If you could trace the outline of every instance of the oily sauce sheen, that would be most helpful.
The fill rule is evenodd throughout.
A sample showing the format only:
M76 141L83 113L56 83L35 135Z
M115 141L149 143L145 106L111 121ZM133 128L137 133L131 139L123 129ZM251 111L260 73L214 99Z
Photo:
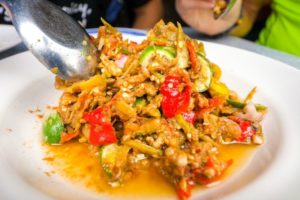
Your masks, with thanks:
M43 159L53 167L53 173L58 174L76 184L81 185L95 192L124 196L138 195L143 196L166 196L175 195L175 191L172 185L166 181L163 177L150 168L149 170L142 170L136 174L129 180L124 183L121 187L113 188L107 184L107 180L103 172L99 163L98 154L97 150L90 145L76 142L72 142L60 145L53 146L49 145L45 145L46 157ZM254 151L255 147L254 145L225 145L220 147L220 160L226 160L233 159L233 163L226 171L222 181L241 168L251 156ZM196 190L202 189L205 187L197 187Z

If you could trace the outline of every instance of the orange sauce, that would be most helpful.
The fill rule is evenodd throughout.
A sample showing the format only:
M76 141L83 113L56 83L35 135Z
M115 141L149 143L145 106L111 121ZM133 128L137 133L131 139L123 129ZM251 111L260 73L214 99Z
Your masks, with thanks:
M71 142L64 145L56 146L45 145L46 156L44 160L48 162L52 166L54 171L51 173L56 173L79 185L86 187L91 190L96 192L116 195L121 196L159 196L170 196L175 195L175 191L172 185L166 181L163 177L156 173L153 169L143 170L129 180L124 183L121 187L113 188L107 184L107 180L100 166L97 152L93 149L89 149L89 145L76 142ZM233 164L229 167L224 176L222 181L241 168L251 156L256 146L238 145L229 145L220 147L220 159L225 160L234 159ZM197 187L196 190L202 190L204 187Z

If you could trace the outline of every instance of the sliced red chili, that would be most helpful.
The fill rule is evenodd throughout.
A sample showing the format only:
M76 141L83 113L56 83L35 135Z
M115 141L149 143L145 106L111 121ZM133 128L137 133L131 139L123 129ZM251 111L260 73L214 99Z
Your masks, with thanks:
M210 179L208 178L204 175L203 174L201 170L197 170L197 168L194 172L195 178L196 178L196 182L201 184L204 185L208 185L212 183L220 181L222 178L225 172L228 168L229 167L233 164L233 160L232 159L225 161L225 166L221 173L221 174L218 175ZM213 167L214 164L212 163L208 160L207 164L206 162L206 167ZM210 166L211 164L213 166ZM207 166L208 164L209 166Z
M165 116L169 118L174 117L177 111L178 101L178 97L170 97L164 96L161 104L162 108L162 110Z
M165 80L160 89L160 93L161 92L163 96L162 105L162 109L165 116L169 118L173 117L177 114L179 114L186 111L189 105L191 94L191 88L189 85L185 85L183 91L180 91L180 86L181 88L184 84L178 76L166 76Z
M181 82L180 78L177 76L167 76L163 84L160 89L160 91L164 96L171 97L175 97L179 95L180 94L179 89L179 85L180 87Z
M180 200L184 200L189 199L191 195L191 191L187 190L189 191L185 191L179 188L178 190L177 188L177 194Z
M236 117L231 117L229 118L239 124L240 128L241 128L241 132L242 132L240 137L236 139L237 141L244 142L247 138L251 138L252 136L256 134L256 130L253 128L252 123L251 121L244 120L240 118Z
M236 140L240 141L244 141L248 138L251 138L254 134L255 136L256 132L252 126L252 123L249 121L241 121L239 124L240 127L242 132L241 136Z
M177 187L176 191L178 196L180 200L185 200L190 198L192 191L192 187L188 182L186 179L184 184L179 184Z
M179 114L183 112L186 112L188 108L191 96L192 91L190 86L188 85L187 85L184 90L179 96L178 106L177 107L177 112L174 114Z
M90 124L90 131L89 142L94 145L102 145L114 143L117 141L116 135L113 127L111 123L107 122L106 121L103 113L108 111L106 107L102 107L97 109L96 109L88 113L84 113L83 118L84 119Z
M214 163L211 157L209 157L205 165L205 166L209 168L213 168L214 167Z
M91 124L89 141L90 141L91 144L96 145L102 145L114 143L117 141L116 135L113 126L109 123L104 123L100 125Z
M87 121L91 124L100 124L105 123L105 119L103 115L103 113L102 115L104 109L102 108L98 108L90 112L86 113L83 114L83 119L85 119Z

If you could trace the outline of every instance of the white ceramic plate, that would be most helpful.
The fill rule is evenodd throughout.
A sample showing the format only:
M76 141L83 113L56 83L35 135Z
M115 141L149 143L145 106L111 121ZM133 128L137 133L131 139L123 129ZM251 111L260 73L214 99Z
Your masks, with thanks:
M21 42L21 40L17 33L15 29L12 25L0 25L0 52L11 47L12 47L17 44Z
M266 143L258 149L253 157L244 167L222 184L200 192L194 192L192 199L226 199L230 200L261 199L300 199L300 192L298 188L300 184L300 95L298 87L300 86L300 71L277 61L249 52L235 48L205 42L208 58L221 66L223 73L223 80L231 88L237 91L241 96L245 96L248 91L254 86L258 86L258 92L254 100L269 106L269 112L264 121L264 129L266 136ZM108 199L102 195L93 193L85 189L80 188L58 176L46 176L44 172L52 169L42 160L43 156L41 148L41 126L42 122L28 111L38 108L43 109L48 105L54 105L58 103L59 92L54 89L54 76L33 57L28 51L0 61L0 178L0 199L75 199ZM143 33L125 29L126 37L140 41L143 37ZM162 199L158 196L153 196L149 199Z

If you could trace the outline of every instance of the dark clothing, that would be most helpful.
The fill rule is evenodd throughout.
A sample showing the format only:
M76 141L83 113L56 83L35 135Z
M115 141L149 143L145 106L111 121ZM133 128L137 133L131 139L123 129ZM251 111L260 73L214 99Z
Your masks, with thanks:
M11 24L11 21L9 15L8 17L8 13L0 4L0 24Z
M132 27L135 16L134 9L144 5L150 0L83 0L85 1L79 0L49 0L52 2L61 7L67 13L80 22L83 26L87 28L91 28L98 27L101 23L100 18L103 18L114 26ZM1 6L0 9L0 24L6 23L10 23L10 20L7 14Z

